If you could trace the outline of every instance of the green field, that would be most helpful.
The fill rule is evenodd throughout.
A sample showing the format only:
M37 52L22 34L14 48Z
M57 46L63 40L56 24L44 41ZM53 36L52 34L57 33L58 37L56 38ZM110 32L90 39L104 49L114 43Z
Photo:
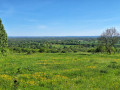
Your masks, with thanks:
M3 90L42 90L40 89L47 90L119 90L120 88L120 55L117 54L113 55L100 54L80 53L64 53L66 54L57 53L51 54L53 53L38 53L30 55L22 54L12 54L5 57L1 56L0 63L0 89Z

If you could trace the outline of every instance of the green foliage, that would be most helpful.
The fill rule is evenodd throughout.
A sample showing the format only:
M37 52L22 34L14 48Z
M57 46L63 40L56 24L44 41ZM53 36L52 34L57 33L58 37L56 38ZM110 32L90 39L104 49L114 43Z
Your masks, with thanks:
M88 52L96 53L95 52L95 48L91 48L93 49L89 49Z
M39 51L41 53L45 52L46 51L45 48L40 48Z
M64 52L64 51L69 53L72 52L85 52L89 49L87 48L94 48L96 46L96 42L97 38L89 38L73 37L48 37L50 38L44 37L45 38L41 37L34 37L36 38L32 37L26 38L9 37L8 40L8 46L10 50L13 50L13 52L18 52L16 53L20 52L18 53L28 52L25 50L21 50L23 49L27 49L25 48L30 49L39 49L39 51L37 52L44 53L42 52L53 53L60 53Z
M106 53L107 50L105 46L101 44L98 43L97 37L95 38L87 38L70 37L68 38L67 36L66 38L64 37L58 38L60 37L48 37L50 38L44 37L45 38L41 37L38 37L34 38L36 37L22 38L23 37L19 38L15 37L14 38L9 37L8 41L8 45L9 49L15 53L17 52L18 53L28 53L29 51L33 53L38 53L36 52L43 53L70 53L75 52L73 53L80 52L85 52L100 53L98 52L102 53ZM111 46L111 51L115 53L117 52L118 54L120 51L120 41L117 43L112 47Z
M8 45L7 40L8 42L7 35L7 34L2 23L2 20L0 18L0 50L1 54L3 54L4 55L7 51L7 47Z
M112 53L112 49L114 46L119 40L119 35L120 35L115 28L109 28L111 29L107 29L105 32L104 31L98 39L99 43L99 45L100 45L105 47L107 52L110 54Z
M105 47L103 46L98 46L95 51L96 52L101 52L101 53L105 52Z
M30 49L29 51L28 49L27 54L32 54L33 53Z

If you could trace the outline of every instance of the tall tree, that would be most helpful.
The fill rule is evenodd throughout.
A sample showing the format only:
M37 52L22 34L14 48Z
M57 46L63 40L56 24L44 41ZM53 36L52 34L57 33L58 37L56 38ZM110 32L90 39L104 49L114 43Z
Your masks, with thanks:
M2 23L2 20L0 18L0 51L3 55L7 50L7 46L8 46L7 40L8 42L7 34Z
M112 51L112 47L117 43L119 39L119 35L120 35L115 28L109 28L111 29L107 29L105 32L104 31L98 39L99 43L99 45L104 46L105 46L106 50L110 55Z

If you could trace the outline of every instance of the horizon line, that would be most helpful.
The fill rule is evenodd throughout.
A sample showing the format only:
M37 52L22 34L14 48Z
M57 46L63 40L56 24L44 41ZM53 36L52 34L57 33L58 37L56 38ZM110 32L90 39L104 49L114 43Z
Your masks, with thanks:
M99 36L101 35L92 36L94 35L89 36L85 35L87 36L7 36L10 37L92 37L90 36L94 37Z

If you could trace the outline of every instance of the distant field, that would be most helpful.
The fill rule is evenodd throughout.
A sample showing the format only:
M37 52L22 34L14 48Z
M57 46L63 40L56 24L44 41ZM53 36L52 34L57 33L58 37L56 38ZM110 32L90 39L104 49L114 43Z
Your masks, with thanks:
M108 55L84 53L67 53L63 54L55 53L38 53L30 55L20 54L13 54L6 57L1 57L0 62L0 89L3 90L87 90L119 90L120 88L120 55L116 54L117 55Z

